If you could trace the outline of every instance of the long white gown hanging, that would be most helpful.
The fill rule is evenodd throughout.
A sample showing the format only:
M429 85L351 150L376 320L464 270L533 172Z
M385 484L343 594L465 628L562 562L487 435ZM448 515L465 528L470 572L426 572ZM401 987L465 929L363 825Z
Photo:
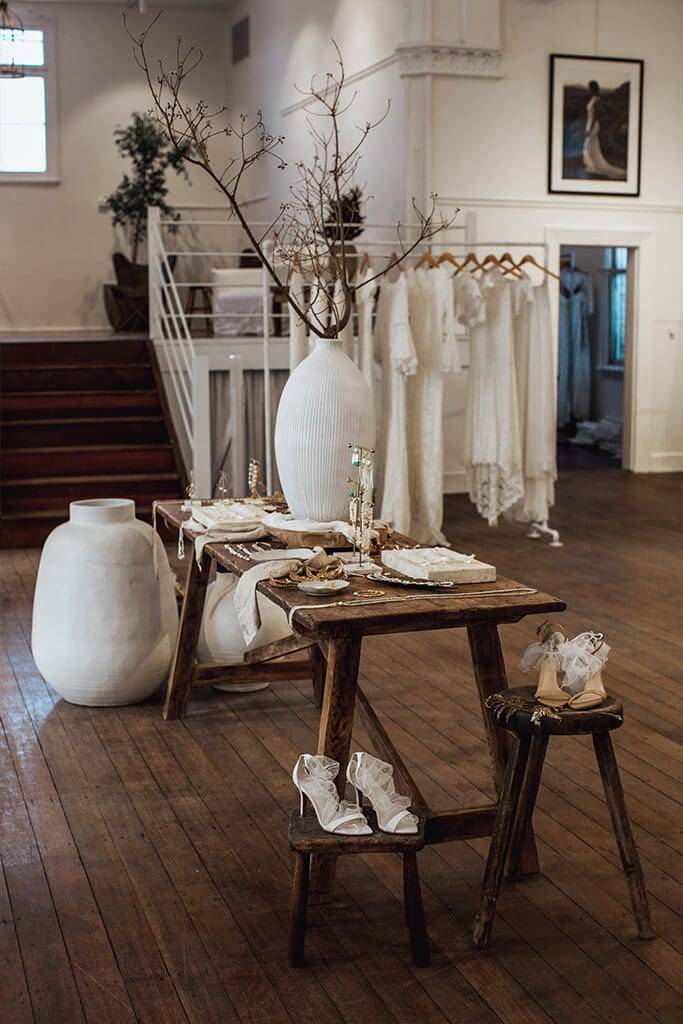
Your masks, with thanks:
M375 330L375 352L382 369L382 420L380 440L379 479L378 487L380 518L389 523L399 532L409 535L411 522L411 506L409 485L407 397L407 381L417 370L417 360L409 321L408 288L405 274L401 273L395 281L383 279L378 300Z
M411 327L419 370L408 384L408 397L410 489L412 512L410 535L425 544L444 544L448 542L442 532L443 510L443 406L444 374L461 371L456 337L453 298L452 272L444 266L429 269L420 266L407 273Z
M486 273L480 282L468 275L458 275L455 280L456 313L460 322L470 325L470 370L466 414L464 460L470 498L490 525L497 525L499 516L522 496L524 492L514 353L512 300L510 285L498 269Z
M592 280L589 274L570 269L561 271L559 317L559 347L557 424L560 428L568 424L572 416L577 420L589 418L591 403L591 352L588 319L594 312L594 302Z
M368 264L360 273L355 283L355 298L358 314L358 365L370 388L374 393L375 381L375 362L373 328L373 311L377 292L378 284L375 280L369 284L363 283L374 276L375 272Z
M505 515L511 519L523 522L544 522L548 520L549 509L554 503L554 483L557 478L556 461L556 422L554 404L554 374L552 352L552 332L547 282L534 287L529 278L525 276L510 283L513 295L515 361L524 485L524 494Z
M309 349L305 325L291 305L288 305L289 315L289 369L291 373L296 367L309 353ZM301 273L296 269L292 271L289 283L289 289L292 296L298 304L300 309L304 310L304 282Z

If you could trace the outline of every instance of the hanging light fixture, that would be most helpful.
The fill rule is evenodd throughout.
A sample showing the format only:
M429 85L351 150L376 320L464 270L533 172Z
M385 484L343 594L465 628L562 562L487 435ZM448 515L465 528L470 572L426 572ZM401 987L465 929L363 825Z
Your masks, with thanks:
M0 78L10 78L14 79L24 77L25 73L24 67L15 63L14 45L20 33L23 38L24 26L19 16L10 10L6 0L0 0ZM9 50L9 60L4 59L3 51L7 46Z

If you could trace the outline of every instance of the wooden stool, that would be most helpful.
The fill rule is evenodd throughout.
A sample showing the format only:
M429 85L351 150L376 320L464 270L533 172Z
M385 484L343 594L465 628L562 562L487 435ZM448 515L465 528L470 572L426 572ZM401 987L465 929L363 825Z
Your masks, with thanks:
M508 877L513 880L519 877L520 860L526 834L530 827L549 736L591 734L619 852L628 887L639 936L643 939L654 938L644 878L627 813L617 764L609 732L623 725L622 703L611 696L599 706L588 710L557 710L539 705L534 699L535 687L527 686L507 690L490 696L485 703L495 721L514 735L516 740L508 761L483 880L479 907L473 928L473 945L477 948L487 948L506 861L508 865Z
M429 966L430 961L428 941L421 894L416 853L425 846L424 818L421 814L417 833L409 835L384 833L378 830L376 817L371 810L364 808L364 812L373 831L373 835L357 836L336 835L324 831L319 825L314 813L310 811L303 816L296 809L290 816L288 834L289 843L296 856L293 881L289 937L289 962L292 967L303 967L309 886L309 867L311 854L332 854L336 856L357 853L400 853L403 857L404 904L405 917L409 932L412 957L415 966Z

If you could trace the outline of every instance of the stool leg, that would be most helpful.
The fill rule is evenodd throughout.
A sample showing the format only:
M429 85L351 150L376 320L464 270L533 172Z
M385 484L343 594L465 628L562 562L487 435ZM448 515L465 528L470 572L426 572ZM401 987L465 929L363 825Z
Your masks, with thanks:
M412 959L415 966L422 967L430 966L429 944L426 928L416 856L415 852L406 852L403 856L404 908L406 920L409 931Z
M549 738L543 735L532 737L527 765L519 801L519 808L513 823L508 861L507 878L512 881L518 880L523 873L521 867L523 852L530 830Z
M497 813L482 884L479 906L473 928L473 945L477 948L486 948L489 944L496 904L502 880L514 822L527 764L531 740L529 736L521 735L510 754L499 799Z
M631 901L639 935L643 939L651 939L655 937L650 911L644 877L626 808L622 786L610 734L608 731L593 734L593 743L620 857L627 882Z
M302 967L304 963L304 949L307 919L307 913L309 886L309 854L296 852L291 901L288 952L289 964L293 967Z

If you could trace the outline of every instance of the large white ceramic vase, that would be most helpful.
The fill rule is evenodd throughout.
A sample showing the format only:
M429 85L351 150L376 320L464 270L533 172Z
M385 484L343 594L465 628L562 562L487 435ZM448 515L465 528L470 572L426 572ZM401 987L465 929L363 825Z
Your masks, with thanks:
M291 512L296 517L325 522L348 519L349 503L347 478L351 470L348 443L371 448L375 443L375 420L372 393L360 370L344 352L338 340L319 338L311 354L298 365L287 381L280 400L275 427L275 451L280 482Z
M208 586L197 653L200 661L229 665L242 663L245 653L289 636L291 632L285 612L262 594L256 594L261 620L261 625L253 641L246 645L237 618L234 602L234 595L238 579L233 573L217 573L215 580ZM269 685L266 681L216 684L214 688L226 692L248 692L265 688Z
M112 706L136 702L150 696L162 683L168 672L178 629L178 616L173 579L163 544L148 525L135 519L135 502L127 499L97 499L71 502L69 521L57 527L46 540L41 556L34 599L32 645L34 660L43 677L61 696L72 703L89 706ZM153 544L157 544L157 575L154 567Z

